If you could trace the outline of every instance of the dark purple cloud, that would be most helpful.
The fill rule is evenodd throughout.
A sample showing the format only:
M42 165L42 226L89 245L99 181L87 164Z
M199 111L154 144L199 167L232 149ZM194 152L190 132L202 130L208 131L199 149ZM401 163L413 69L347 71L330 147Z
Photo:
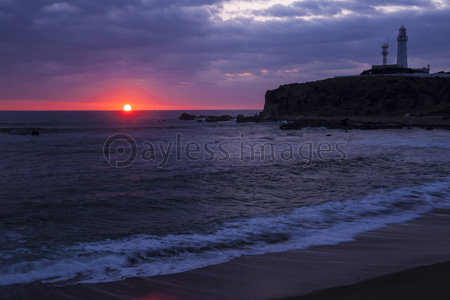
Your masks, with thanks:
M98 1L0 0L0 100L52 100L69 101L87 98L113 85L124 84L152 90L176 105L204 105L262 107L264 91L284 83L308 81L344 74L357 74L370 65L381 63L380 46L389 36L391 44L389 61L395 63L396 43L395 38L401 25L405 26L409 35L408 52L411 67L422 67L429 63L433 71L450 70L449 46L450 26L448 19L450 8L431 1L410 0L406 1L317 1L281 2L262 9L257 5L246 13L226 18L220 12L234 1L194 0L165 1L161 0L104 0ZM387 7L410 7L390 12Z

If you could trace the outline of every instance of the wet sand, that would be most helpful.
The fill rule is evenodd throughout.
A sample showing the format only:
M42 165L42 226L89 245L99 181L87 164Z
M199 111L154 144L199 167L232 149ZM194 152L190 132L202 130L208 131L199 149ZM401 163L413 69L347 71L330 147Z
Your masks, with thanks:
M227 263L207 267L182 273L144 278L134 278L116 282L57 287L45 284L37 285L19 285L0 288L0 299L100 299L157 300L263 299L379 299L383 297L387 299L403 299L398 292L410 288L420 288L414 281L426 284L421 288L428 289L433 287L443 294L445 288L439 288L439 281L448 280L449 263L423 268L416 268L450 261L450 209L441 209L415 220L401 224L394 224L378 230L358 235L354 241L330 246L316 246L303 250L237 258ZM399 296L381 296L370 298L371 290L378 292L385 290ZM298 297L320 291L305 298ZM420 278L427 278L428 285ZM427 298L431 299L449 299L447 298ZM409 274L415 274L412 280ZM398 274L392 273L409 270ZM351 292L352 298L346 294ZM362 282L369 279L375 280Z
M445 262L433 265L418 267L364 281L353 285L340 287L331 288L304 296L289 298L285 300L356 300L364 299L367 300L392 299L401 300L421 300L425 299L440 300L446 300L450 299L450 287L449 283L450 273L450 262Z

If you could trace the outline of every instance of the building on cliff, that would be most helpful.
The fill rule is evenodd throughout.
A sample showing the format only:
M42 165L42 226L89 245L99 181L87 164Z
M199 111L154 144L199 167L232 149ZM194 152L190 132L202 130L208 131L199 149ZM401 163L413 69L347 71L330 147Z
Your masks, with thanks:
M398 44L397 51L397 63L393 64L388 64L389 42L381 44L383 60L381 65L372 65L371 70L364 70L360 75L354 75L334 76L335 78L346 77L369 76L385 76L389 75L394 76L403 76L426 77L450 77L450 72L441 72L430 74L430 65L422 68L408 68L407 45L408 38L405 27L401 25L397 39Z
M383 57L383 65L372 65L372 69L364 71L361 75L397 75L420 76L425 76L429 75L430 70L430 66L416 69L408 68L407 49L407 45L408 37L406 33L406 28L401 25L397 39L398 44L397 49L397 64L388 64L387 61L389 43L385 43L381 46L383 50L381 53Z

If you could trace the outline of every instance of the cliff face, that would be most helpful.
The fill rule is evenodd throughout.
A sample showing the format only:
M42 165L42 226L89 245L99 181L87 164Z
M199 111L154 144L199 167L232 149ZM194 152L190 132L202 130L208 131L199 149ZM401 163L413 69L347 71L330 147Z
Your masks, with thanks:
M281 86L277 89L267 91L265 97L265 104L262 116L266 119L276 119L293 117L303 115L343 116L358 115L403 115L407 113L414 115L450 115L450 78L432 78L397 76L360 76L354 77L335 78L300 84L290 84Z

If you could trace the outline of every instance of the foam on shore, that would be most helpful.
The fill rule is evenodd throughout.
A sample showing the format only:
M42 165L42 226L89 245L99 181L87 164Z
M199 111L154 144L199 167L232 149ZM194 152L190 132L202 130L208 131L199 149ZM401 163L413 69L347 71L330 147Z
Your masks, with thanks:
M413 221L389 226L357 236L356 241L330 246L317 246L302 250L243 257L235 259L230 262L176 274L143 278L133 278L116 282L57 287L50 284L0 287L0 292L7 299L125 299L129 300L166 299L189 300L218 299L274 299L302 295L329 287L353 284L362 280L395 272L422 265L427 265L450 260L450 209L441 209Z
M20 255L21 261L0 266L0 285L20 284L36 282L62 284L93 283L115 281L127 278L179 273L225 262L244 255L256 255L302 249L317 245L332 245L353 240L355 235L380 228L388 224L401 223L415 218L436 208L449 207L450 203L446 196L450 193L450 180L368 195L360 198L331 201L297 208L289 212L272 215L266 215L224 223L218 229L208 233L194 233L160 236L140 235L88 243L82 243L63 248L58 252L51 252L48 257L41 257L34 259L27 249L18 249L8 257L2 257L7 263Z

